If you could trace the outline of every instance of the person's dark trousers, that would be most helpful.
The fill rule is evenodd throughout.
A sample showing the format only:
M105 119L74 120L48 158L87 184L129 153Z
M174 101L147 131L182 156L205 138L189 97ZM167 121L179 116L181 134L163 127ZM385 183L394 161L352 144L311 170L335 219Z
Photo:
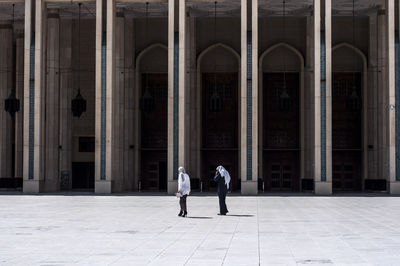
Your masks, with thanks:
M184 196L180 197L180 201L179 201L180 203L181 211L183 211L187 212L187 207L186 203L187 195L182 195Z
M220 193L219 196L219 202L220 210L220 214L226 214L228 212L225 200L226 200L226 194L224 193Z

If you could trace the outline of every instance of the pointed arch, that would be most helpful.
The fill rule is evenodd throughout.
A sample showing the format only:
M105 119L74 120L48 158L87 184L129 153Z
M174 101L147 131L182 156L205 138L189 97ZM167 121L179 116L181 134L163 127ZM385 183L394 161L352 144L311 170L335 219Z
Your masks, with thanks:
M161 43L155 43L147 47L140 52L139 53L136 58L136 70L139 71L140 65L141 60L146 54L154 49L159 48L161 48L167 51L168 51L168 47L165 45Z
M197 59L197 69L200 70L201 62L203 58L206 54L214 49L218 48L222 48L225 49L230 52L235 56L238 61L238 65L240 65L240 55L236 50L229 46L223 43L216 43L212 45L203 50L199 55Z
M364 180L368 178L368 173L367 166L368 160L367 154L365 151L368 150L368 142L366 136L365 138L365 133L368 132L368 119L367 117L368 103L366 95L367 95L368 77L367 73L368 69L368 61L366 56L360 49L355 46L351 44L346 42L342 42L332 47L332 55L336 51L342 48L347 48L354 51L361 59L363 64L362 69L362 129L362 133L361 135L363 139L362 142L362 148L363 152L362 157L362 171L361 175L362 187L364 183ZM332 60L332 66L333 64L333 58Z
M304 67L305 63L304 58L302 54L298 49L293 46L289 44L284 42L280 42L269 47L260 55L259 60L258 68L259 74L258 73L259 87L258 99L259 107L259 133L258 131L259 139L259 163L260 167L259 174L259 178L263 179L263 140L263 113L262 109L263 93L263 62L266 56L273 52L275 50L279 48L285 48L294 53L298 58L300 62L300 127L300 180L305 177L305 128L304 124L305 118L304 91Z

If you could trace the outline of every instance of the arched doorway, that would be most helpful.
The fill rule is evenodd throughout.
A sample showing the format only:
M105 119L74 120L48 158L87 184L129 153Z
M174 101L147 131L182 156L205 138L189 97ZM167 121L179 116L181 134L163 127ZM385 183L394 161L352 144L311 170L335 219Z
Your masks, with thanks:
M293 47L284 43L280 43L269 48L261 55L259 63L260 79L260 97L262 100L260 118L260 144L262 160L262 177L264 190L269 191L299 191L301 174L303 167L304 150L303 145L304 130L301 126L304 120L302 98L303 100L303 71L304 61L300 52Z
M199 128L201 128L200 149L201 181L204 190L215 188L215 183L211 181L215 174L215 170L218 165L223 165L230 173L232 181L231 185L233 190L240 189L240 183L238 166L239 132L239 75L240 57L237 52L230 47L223 44L215 44L203 51L198 58L198 86L200 93L200 123Z
M168 119L168 51L166 46L161 44L153 44L141 52L137 58L137 71L136 76L138 92L137 106L139 107L139 114L137 118L139 131L138 134L139 151L140 155L139 170L141 189L155 191L167 191L167 143L168 139L167 135Z
M363 88L366 84L365 78L366 64L366 59L362 52L350 44L343 43L336 46L332 49L332 67L333 71L332 76L332 179L334 191L357 191L362 189L363 145L364 138L362 134L365 123L363 116L363 110L365 109L364 92Z

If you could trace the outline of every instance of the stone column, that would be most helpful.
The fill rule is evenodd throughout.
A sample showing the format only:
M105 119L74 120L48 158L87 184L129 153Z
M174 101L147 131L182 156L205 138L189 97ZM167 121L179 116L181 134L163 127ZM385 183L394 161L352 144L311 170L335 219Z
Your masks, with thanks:
M96 0L96 98L95 111L96 115L95 128L96 139L95 160L95 193L111 193L111 172L109 161L111 158L110 141L110 136L107 131L109 122L109 118L106 114L108 110L111 115L112 110L109 110L108 95L108 87L106 82L109 75L107 75L110 63L107 57L111 53L106 49L110 47L105 42L106 40L112 43L114 43L106 37L107 32L105 23L107 19L106 11L113 13L112 10L108 10L109 7L105 5L107 1L100 0ZM114 1L110 1L111 6L114 7Z
M315 194L320 195L327 195L332 194L332 146L331 133L331 78L331 0L325 0L324 21L325 27L323 31L321 25L321 0L314 0L314 142L314 172Z
M320 0L314 0L314 15L313 19L314 41L314 57L313 55L314 63L314 76L313 82L314 86L313 99L314 99L313 104L314 130L314 145L313 149L314 157L314 171L315 192L319 191L319 187L317 190L317 186L319 185L321 177L321 115L320 86L320 68L321 64L320 59L321 53L320 49L321 45L320 43L321 20L321 9Z
M16 31L16 96L20 101L20 110L16 113L15 120L15 177L22 178L23 176L23 118L24 108L23 104L24 92L24 33L22 29Z
M47 16L47 57L47 71L47 75L45 93L44 104L46 105L45 112L46 121L45 122L45 132L46 136L45 141L45 153L44 157L45 165L45 191L49 192L58 191L59 189L59 94L60 90L59 86L60 82L59 78L60 68L60 42L60 35L59 31L60 27L59 9L49 9Z
M388 92L387 97L387 101L389 106L387 106L387 134L386 136L388 140L387 145L388 161L387 178L389 189L390 194L400 194L400 182L396 178L396 129L395 84L395 14L395 0L386 0L387 24L387 51L388 55L386 65L387 63L387 88Z
M247 0L241 0L241 51L240 84L240 98L239 102L240 114L239 120L240 132L239 155L239 172L242 185L242 194L244 189L244 188L247 177L247 165L246 161L247 157L247 140L246 136L247 122L247 115L246 108L247 104L246 99L247 89Z
M25 5L25 59L34 56L34 68L31 64L30 59L25 61L25 84L24 103L25 107L24 120L24 128L28 129L24 138L24 180L23 191L30 193L38 193L43 189L44 177L44 149L43 145L45 136L44 132L43 114L44 106L43 91L45 76L45 72L43 68L45 45L43 41L45 37L44 25L46 25L45 16L45 4L43 0L26 0ZM34 29L35 27L34 44L31 42L31 13L34 9L35 14Z
M24 31L25 29L24 38L25 36L24 45L24 90L23 107L24 105L23 114L23 129L24 127L23 136L23 191L25 192L30 191L34 188L30 185L33 180L32 165L33 157L31 152L30 154L30 139L33 135L31 131L32 127L30 116L32 105L31 106L30 96L34 96L30 92L33 84L33 80L31 79L33 75L33 70L34 62L31 62L31 56L33 56L34 48L33 44L34 40L31 32L34 27L33 22L32 13L34 9L34 1L30 0L25 0L25 20Z
M107 1L106 12L106 63L106 72L105 76L106 88L105 102L106 100L105 129L105 176L100 180L96 180L95 187L95 193L112 193L113 189L113 184L114 179L113 174L113 168L115 164L113 160L115 153L113 149L113 145L115 141L113 120L114 116L114 100L115 78L115 16L116 18L115 9L115 0ZM104 95L100 96L104 98Z
M168 0L168 193L171 194L177 191L177 183L174 177L174 154L175 156L174 147L174 100L175 70L174 66L175 66L176 43L175 42L175 0Z
M134 151L138 148L134 146L134 136L136 128L134 126L134 85L135 83L134 78L135 68L134 70L135 63L134 54L135 56L134 38L135 32L133 32L134 26L132 19L125 19L125 38L124 36L125 44L124 74L125 78L125 97L122 99L125 101L124 120L124 158L124 167L125 189L130 190L137 189L137 180L135 183L134 166Z
M114 153L113 162L114 162L113 169L114 187L113 191L120 192L125 188L124 179L124 124L124 115L125 103L124 99L125 87L125 71L124 67L125 63L124 47L125 43L125 20L123 10L116 10L115 29L115 84L113 98L113 120L114 126L113 133L114 137L113 148Z
M369 41L368 68L367 73L371 73L368 75L367 102L368 108L367 112L368 122L368 131L363 134L367 134L367 138L368 150L364 150L367 154L367 164L364 168L366 172L365 178L372 179L379 179L378 167L379 163L378 158L378 135L379 137L377 122L378 124L378 76L378 43L379 41L377 37L378 32L377 25L377 14L369 15Z
M64 189L67 190L72 188L72 129L71 131L72 123L71 105L72 97L72 19L62 19L60 22L60 41L60 69L63 69L60 73L60 104L59 119L60 123L59 132L59 143L60 147L59 161L60 189Z
M9 96L13 85L12 78L13 65L12 60L12 48L13 43L12 38L12 32L13 30L11 21L5 21L0 24L0 95L0 178L8 178L12 177L12 141L13 125L11 115L4 111L4 102Z
M179 105L178 112L178 128L179 126L178 136L179 140L178 145L178 162L179 166L186 166L187 158L187 143L188 141L186 137L187 130L186 129L186 116L188 115L186 111L186 100L187 88L186 84L187 74L186 64L187 66L186 57L187 52L186 47L186 0L179 0L179 94L178 101Z
M242 62L241 71L242 75L241 102L241 121L241 164L241 194L258 194L258 0L252 0L250 6L251 10L247 10L247 1L242 1L242 16L245 15L242 19ZM251 37L246 34L249 29L251 32ZM249 51L248 42L250 42L251 47L251 51ZM251 52L251 58L248 58L248 52ZM249 60L251 60L251 70L249 67ZM247 25L247 21L251 21L251 25ZM251 14L251 20L246 19ZM246 60L244 61L244 55Z

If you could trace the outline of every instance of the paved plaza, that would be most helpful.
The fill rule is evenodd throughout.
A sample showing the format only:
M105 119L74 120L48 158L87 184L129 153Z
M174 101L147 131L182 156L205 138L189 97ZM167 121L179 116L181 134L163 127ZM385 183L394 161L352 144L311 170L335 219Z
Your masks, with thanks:
M389 197L385 195L343 195L332 197L321 197L302 195L272 195L253 197L231 195L227 200L229 215L225 217L218 216L218 198L213 195L206 196L194 195L188 198L189 218L178 218L178 201L174 196L138 194L102 196L88 194L56 194L35 196L23 195L0 195L0 265L330 265L400 265L400 197Z

